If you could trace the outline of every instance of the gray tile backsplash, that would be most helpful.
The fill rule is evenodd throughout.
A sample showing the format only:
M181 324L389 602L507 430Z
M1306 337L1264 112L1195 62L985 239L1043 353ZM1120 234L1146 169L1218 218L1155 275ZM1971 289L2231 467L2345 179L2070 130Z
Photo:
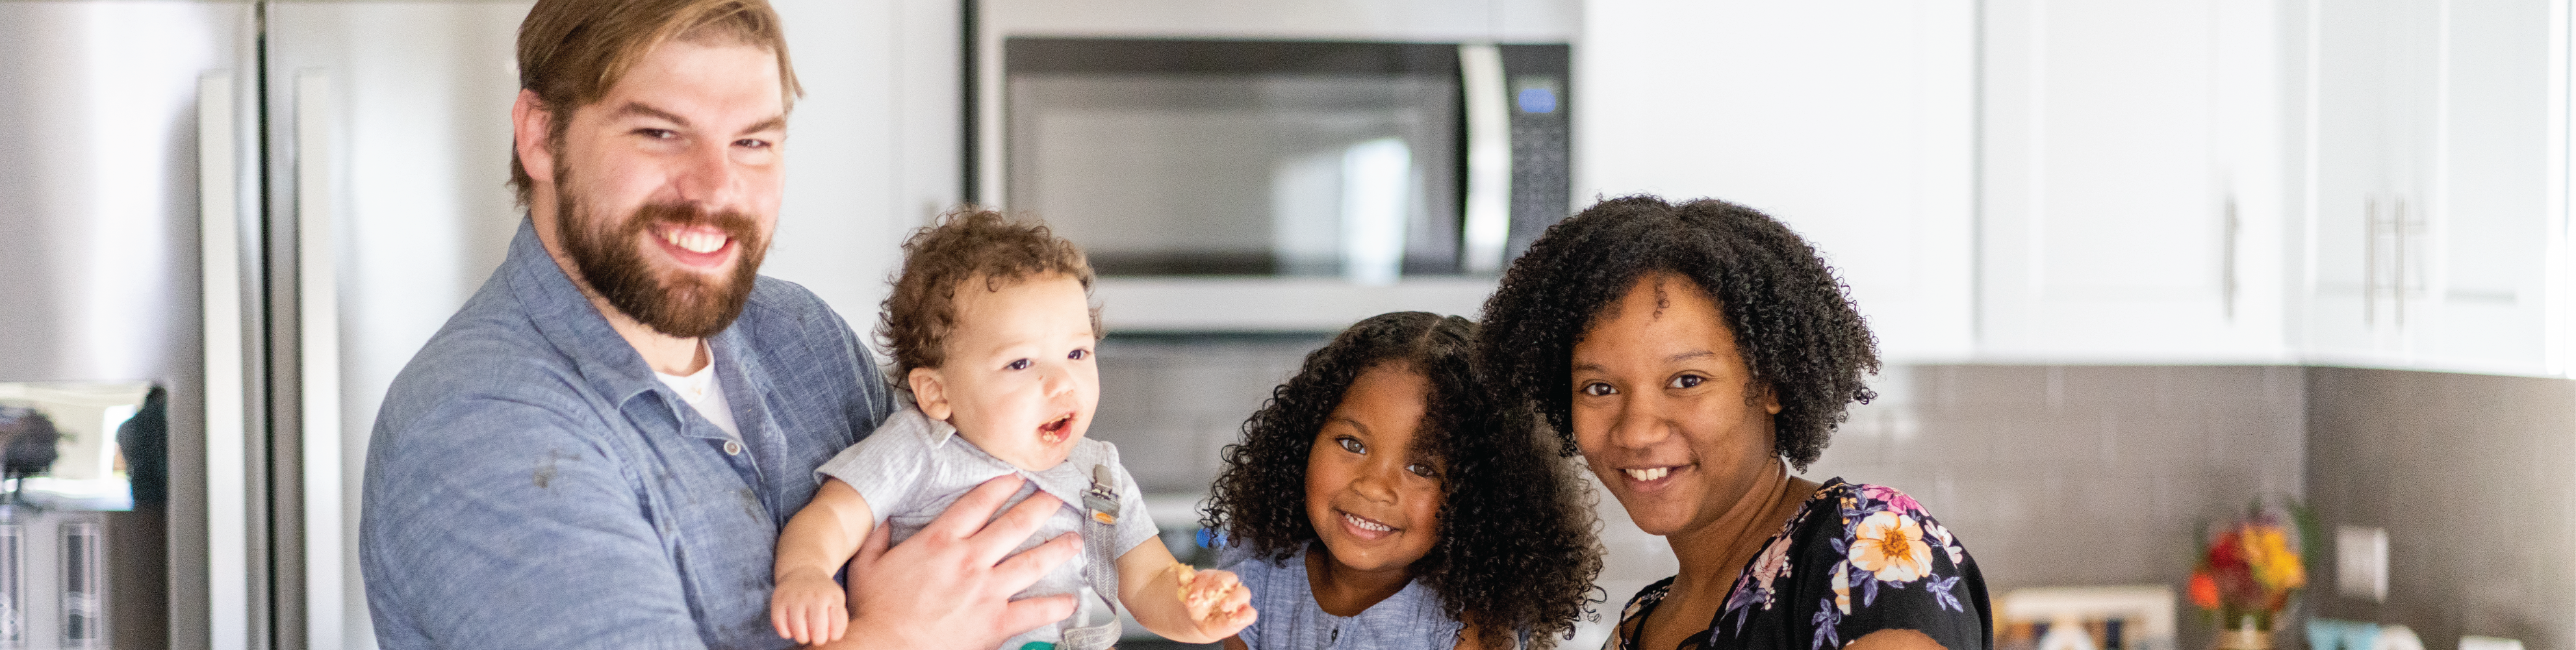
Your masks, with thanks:
M2195 527L2234 511L2258 494L2300 495L2305 481L2309 371L2299 367L1938 365L1890 367L1872 382L1882 398L1856 408L1823 457L1803 475L1886 485L1910 492L1960 534L1979 561L1995 596L2018 587L2155 583L2180 587L2193 562ZM1131 470L1150 492L1203 493L1218 467L1218 450L1235 439L1242 422L1324 337L1115 337L1102 344L1103 397L1093 437L1117 443ZM1642 534L1606 495L1602 496L1603 542L1612 556L1600 583L1614 604L1676 568L1661 539ZM1598 631L1590 626L1573 647L1597 646Z
M2332 557L2318 564L2323 575L2312 575L2317 611L2337 618L2403 624L2415 630L2430 650L2451 650L2463 634L2516 638L2535 649L2564 649L2576 640L2576 581L2568 570L2576 552L2576 482L2568 481L2568 469L2576 464L2576 383L2568 380L2342 368L2310 369L2309 486L2323 528L2347 525L2384 528L2388 536L2389 593L2385 604L2337 594Z
M1096 418L1087 436L1116 444L1129 471L1146 491L1171 494L1203 494L1221 466L1221 447L1237 440L1242 423L1267 400L1273 388L1295 374L1307 352L1322 346L1330 337L1315 335L1197 337L1120 335L1110 336L1099 345L1102 392Z

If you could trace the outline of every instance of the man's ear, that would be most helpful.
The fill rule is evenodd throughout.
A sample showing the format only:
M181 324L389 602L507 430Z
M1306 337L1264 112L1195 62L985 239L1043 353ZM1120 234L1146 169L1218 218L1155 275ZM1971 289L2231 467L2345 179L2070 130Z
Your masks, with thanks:
M947 421L952 414L953 409L945 395L944 382L936 369L924 368L914 368L908 372L907 381L913 394L917 407L928 417L935 420Z
M533 90L522 89L511 109L515 152L523 169L536 184L551 185L555 182L553 175L555 169L554 152L550 142L552 113Z

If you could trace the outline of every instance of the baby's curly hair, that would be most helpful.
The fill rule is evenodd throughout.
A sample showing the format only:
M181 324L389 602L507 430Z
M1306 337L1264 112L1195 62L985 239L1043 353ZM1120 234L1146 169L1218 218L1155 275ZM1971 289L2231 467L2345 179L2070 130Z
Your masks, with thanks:
M904 391L910 391L909 374L914 368L937 368L945 362L944 342L957 326L956 296L973 281L980 280L983 290L996 291L1030 277L1060 273L1075 278L1088 295L1094 284L1094 274L1083 252L1073 244L1053 235L1048 227L1034 220L1016 220L1000 212L969 206L945 213L932 225L916 230L903 245L904 263L883 306L884 315L876 333L894 361L889 383ZM1096 337L1101 328L1097 307L1092 309L1091 325Z
M1319 541L1307 513L1306 470L1313 441L1354 381L1368 369L1394 363L1423 375L1429 388L1417 447L1444 466L1436 541L1430 552L1412 566L1412 573L1437 594L1445 611L1489 639L1509 639L1524 629L1538 647L1548 647L1589 609L1591 582L1600 569L1602 553L1594 541L1590 497L1571 465L1556 456L1527 409L1497 407L1471 362L1476 325L1464 318L1417 312L1378 315L1357 323L1305 358L1303 367L1243 425L1241 443L1228 446L1201 525L1262 559L1279 563Z
M1773 390L1782 408L1775 416L1775 452L1802 471L1820 456L1851 403L1875 399L1862 377L1880 368L1873 338L1839 281L1808 244L1778 221L1753 209L1709 198L1675 205L1657 197L1641 195L1605 200L1550 227L1510 269L1484 307L1485 328L1478 355L1502 392L1529 400L1559 434L1564 454L1576 453L1570 417L1572 350L1605 307L1622 297L1639 278L1655 272L1674 272L1692 281L1718 304L1755 382Z

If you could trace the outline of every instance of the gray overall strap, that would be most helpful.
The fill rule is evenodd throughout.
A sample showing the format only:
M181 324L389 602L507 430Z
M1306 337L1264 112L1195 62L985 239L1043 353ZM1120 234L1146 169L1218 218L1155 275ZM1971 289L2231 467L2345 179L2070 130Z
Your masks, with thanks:
M1116 644L1122 633L1121 622L1117 616L1120 609L1117 561L1123 549L1116 549L1118 538L1115 525L1119 500L1115 492L1117 483L1111 469L1105 465L1095 466L1093 490L1086 494L1083 531L1086 565L1083 570L1084 579L1107 605L1108 620L1101 624L1064 629L1058 650L1107 650Z

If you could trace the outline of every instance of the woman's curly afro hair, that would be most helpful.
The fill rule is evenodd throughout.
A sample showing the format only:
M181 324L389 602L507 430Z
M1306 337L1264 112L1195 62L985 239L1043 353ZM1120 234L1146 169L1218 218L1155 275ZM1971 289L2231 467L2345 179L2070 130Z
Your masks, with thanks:
M1498 408L1472 364L1474 324L1464 318L1405 311L1372 317L1347 329L1326 346L1309 354L1298 374L1282 386L1244 426L1241 443L1228 446L1202 525L1260 558L1279 563L1319 541L1307 511L1306 468L1315 439L1354 381L1368 369L1391 364L1421 374L1428 385L1424 419L1415 446L1443 467L1437 541L1412 567L1412 574L1437 594L1445 611L1489 639L1509 639L1523 629L1540 648L1548 646L1588 610L1592 581L1601 566L1588 495L1572 464L1560 459L1526 408Z
M1478 355L1500 390L1529 400L1560 436L1565 454L1576 453L1570 412L1572 352L1603 308L1619 299L1643 276L1667 272L1683 275L1709 294L1720 307L1755 382L1773 390L1782 408L1775 416L1775 452L1802 471L1826 448L1832 431L1846 418L1846 405L1875 398L1862 379L1880 368L1873 338L1836 277L1808 244L1778 221L1753 209L1709 198L1676 205L1643 195L1605 200L1550 227L1510 269L1484 307L1485 326Z

